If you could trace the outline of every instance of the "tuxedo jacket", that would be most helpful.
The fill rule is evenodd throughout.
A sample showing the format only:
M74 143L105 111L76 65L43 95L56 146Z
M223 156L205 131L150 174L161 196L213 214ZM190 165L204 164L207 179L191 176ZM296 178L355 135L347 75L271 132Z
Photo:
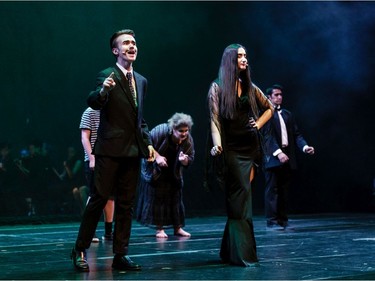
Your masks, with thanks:
M282 148L281 129L278 111L276 109L272 118L268 121L262 129L263 141L263 145L264 159L263 163L265 169L276 167L283 165L279 160L277 156L273 156L273 154L276 150L280 149L290 158L288 163L292 169L297 169L296 152L297 149L303 151L303 147L308 144L307 143L299 131L297 125L293 116L291 112L285 109L282 109L281 114L284 120L286 126L288 137L288 148Z
M151 141L148 127L143 118L143 110L144 100L147 89L147 79L133 70L133 75L135 80L138 106L135 105L126 77L117 65L110 67L98 73L96 81L96 89L88 95L87 102L90 107L97 110L101 110L100 121L98 132L98 136L93 150L93 154L111 157L143 157L147 158L149 153L147 146L151 145ZM114 80L116 85L106 96L104 101L100 96L100 92L104 80L114 71Z

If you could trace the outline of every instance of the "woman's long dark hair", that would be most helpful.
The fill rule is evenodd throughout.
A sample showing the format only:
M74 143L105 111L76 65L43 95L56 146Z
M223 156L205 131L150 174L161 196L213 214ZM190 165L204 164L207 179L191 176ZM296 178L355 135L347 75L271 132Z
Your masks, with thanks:
M243 48L247 52L245 47L239 44L231 44L224 50L218 74L220 91L220 115L225 118L229 119L233 119L236 115L237 100L237 96L236 83L238 78L240 78L242 82L242 95L247 94L249 99L249 103L255 116L253 117L258 118L258 112L255 97L252 93L253 87L251 80L249 67L245 70L239 72L238 67L238 49Z

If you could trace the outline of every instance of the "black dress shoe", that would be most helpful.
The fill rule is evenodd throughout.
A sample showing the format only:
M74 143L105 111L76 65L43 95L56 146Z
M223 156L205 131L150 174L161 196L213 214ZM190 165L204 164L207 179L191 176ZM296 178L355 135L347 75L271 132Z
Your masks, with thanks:
M76 251L74 247L73 248L71 254L71 258L74 266L76 270L83 272L88 272L89 270L89 266L87 261L86 252L84 251Z
M141 270L141 266L133 262L128 256L124 255L115 255L112 266L113 269L122 270L138 271Z

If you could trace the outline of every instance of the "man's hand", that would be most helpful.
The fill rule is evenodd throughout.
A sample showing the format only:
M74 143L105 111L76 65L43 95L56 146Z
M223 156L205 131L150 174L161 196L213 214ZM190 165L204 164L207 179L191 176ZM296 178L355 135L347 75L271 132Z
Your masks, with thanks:
M314 148L315 147L307 146L304 151L304 152L308 154L313 155L315 151Z
M277 155L277 156L279 160L281 163L285 163L289 161L289 157L284 153L282 152Z
M155 161L155 151L152 145L149 145L148 148L149 152L149 156L147 160L148 162L152 162Z
M94 171L95 165L95 156L91 154L89 156L89 166L90 170Z
M100 91L101 98L102 97L103 97L111 90L116 86L116 84L113 78L114 76L114 72L113 72L104 80L102 88Z

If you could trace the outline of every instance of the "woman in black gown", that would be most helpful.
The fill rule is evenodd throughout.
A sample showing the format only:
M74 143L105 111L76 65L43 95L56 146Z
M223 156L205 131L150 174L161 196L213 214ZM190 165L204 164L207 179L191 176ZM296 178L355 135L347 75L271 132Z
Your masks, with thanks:
M208 95L209 120L212 140L210 154L221 161L223 165L216 165L221 169L220 173L225 192L227 215L227 220L221 245L220 256L223 262L241 266L252 266L258 263L252 218L251 182L254 176L255 167L260 164L261 154L261 145L258 131L271 117L274 110L271 103L258 87L251 82L250 73L245 48L238 44L232 44L225 49L222 58L217 79L211 83Z

